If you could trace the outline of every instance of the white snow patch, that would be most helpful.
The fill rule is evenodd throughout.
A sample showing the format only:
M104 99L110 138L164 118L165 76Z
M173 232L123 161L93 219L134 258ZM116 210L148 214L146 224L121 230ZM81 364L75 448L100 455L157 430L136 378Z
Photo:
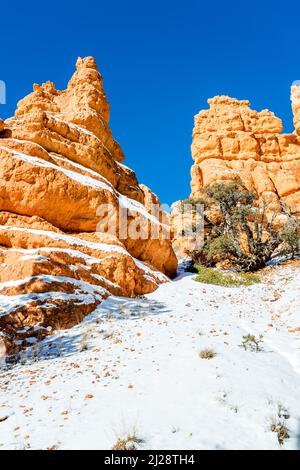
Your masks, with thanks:
M194 282L193 275L184 274L173 281L162 285L144 300L112 297L105 301L84 322L69 330L57 332L39 344L41 357L38 362L17 365L14 369L2 372L0 379L0 405L14 412L0 425L0 441L3 449L25 448L44 449L55 446L61 449L111 449L117 438L135 431L144 441L140 448L154 449L296 449L300 426L299 393L300 386L299 363L300 331L288 332L299 326L299 267L273 267L270 283L232 289ZM275 433L270 430L271 419L278 414L279 404L287 409L289 417L285 420L291 437L280 447ZM240 346L244 334L263 334L263 352L244 351ZM208 347L217 353L212 360L201 359L198 352ZM88 349L81 352L82 337L88 337ZM30 408L30 416L23 412Z
M29 255L25 255L21 257L20 256L20 261L34 260L37 261L48 261L49 259L50 258L41 255L35 254L27 254Z

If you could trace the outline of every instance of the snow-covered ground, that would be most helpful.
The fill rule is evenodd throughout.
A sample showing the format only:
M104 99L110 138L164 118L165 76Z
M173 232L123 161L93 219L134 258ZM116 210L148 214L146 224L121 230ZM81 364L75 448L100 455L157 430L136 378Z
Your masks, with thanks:
M194 281L192 274L182 274L175 280L162 286L144 299L128 299L111 297L81 324L69 330L59 332L33 348L21 362L14 366L0 371L0 449L45 449L49 448L70 449L111 449L118 438L134 433L142 441L139 446L146 449L300 449L300 332L299 267L295 265L269 268L263 278L265 282L250 287L228 288L202 284ZM242 337L249 333L263 336L262 351L255 352L241 348ZM280 422L284 424L290 436L281 447L278 442L276 433L271 431L271 425ZM216 354L212 359L202 359L199 354L205 348L213 349Z

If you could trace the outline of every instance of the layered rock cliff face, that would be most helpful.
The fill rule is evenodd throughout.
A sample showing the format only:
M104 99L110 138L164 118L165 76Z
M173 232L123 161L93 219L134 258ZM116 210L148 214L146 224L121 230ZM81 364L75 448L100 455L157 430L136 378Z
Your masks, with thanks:
M176 272L177 262L169 240L164 237L164 227L144 204L151 196L151 190L144 191L139 185L134 172L122 164L124 156L119 144L114 140L109 125L109 105L103 89L103 84L94 59L89 57L77 61L75 72L65 91L57 91L52 82L34 86L34 91L18 103L15 115L0 125L0 330L8 349L12 350L14 346L28 343L28 337L41 337L55 328L69 327L78 322L110 294L130 296L151 292ZM140 238L133 230L125 232L121 225L120 210L128 215L127 222L140 228ZM116 232L106 231L113 218ZM151 237L150 228L156 226L156 238Z
M201 111L195 116L193 134L193 140L191 148L192 157L195 162L191 169L191 198L195 200L201 197L203 188L207 187L217 182L226 182L241 179L248 188L254 190L258 197L258 203L264 201L268 202L268 211L281 210L282 204L289 206L293 214L300 216L300 87L294 86L292 90L292 103L294 115L295 133L291 134L283 134L282 121L271 112L267 110L258 112L251 109L249 101L242 101L226 96L218 96L208 100L209 109ZM183 251L185 247L190 247L189 241L175 237L174 245ZM179 224L176 209L172 218L175 227Z

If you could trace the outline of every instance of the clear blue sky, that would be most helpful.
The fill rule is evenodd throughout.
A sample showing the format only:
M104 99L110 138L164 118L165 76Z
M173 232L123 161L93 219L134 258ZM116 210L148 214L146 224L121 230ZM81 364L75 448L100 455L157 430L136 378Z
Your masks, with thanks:
M126 164L135 170L140 181L150 186L165 204L188 196L191 164L190 148L194 114L207 106L206 99L218 94L226 94L242 99L249 99L254 109L269 108L284 120L285 131L292 131L292 116L290 106L289 88L292 82L300 77L299 37L300 5L299 0L277 2L273 0L247 1L145 0L63 1L19 1L1 3L1 46L0 79L7 82L7 105L0 105L0 117L5 118L13 113L18 100L31 91L33 82L41 83L49 79L55 82L57 88L65 88L78 56L94 55L104 79L105 89L111 105L111 124L114 136L120 143L126 155Z

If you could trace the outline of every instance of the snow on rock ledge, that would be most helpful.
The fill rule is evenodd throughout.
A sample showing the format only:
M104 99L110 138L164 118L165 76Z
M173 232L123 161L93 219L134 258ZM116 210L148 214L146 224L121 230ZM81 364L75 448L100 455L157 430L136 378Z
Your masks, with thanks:
M52 82L34 86L33 92L19 102L15 115L4 122L0 120L0 332L11 352L28 338L38 323L36 334L39 338L56 328L64 328L76 324L110 294L128 296L149 293L176 273L177 261L170 242L164 235L165 224L149 212L142 187L138 183L135 173L123 164L124 156L121 148L112 135L109 125L109 106L103 87L103 80L92 57L77 60L75 72L65 91L56 90ZM119 213L120 208L128 212L131 221L141 226L141 237L135 240L131 233L121 236ZM117 233L109 234L101 229L104 216L97 211L102 204L110 204L112 217L116 214ZM156 227L157 238L150 237L152 224Z

